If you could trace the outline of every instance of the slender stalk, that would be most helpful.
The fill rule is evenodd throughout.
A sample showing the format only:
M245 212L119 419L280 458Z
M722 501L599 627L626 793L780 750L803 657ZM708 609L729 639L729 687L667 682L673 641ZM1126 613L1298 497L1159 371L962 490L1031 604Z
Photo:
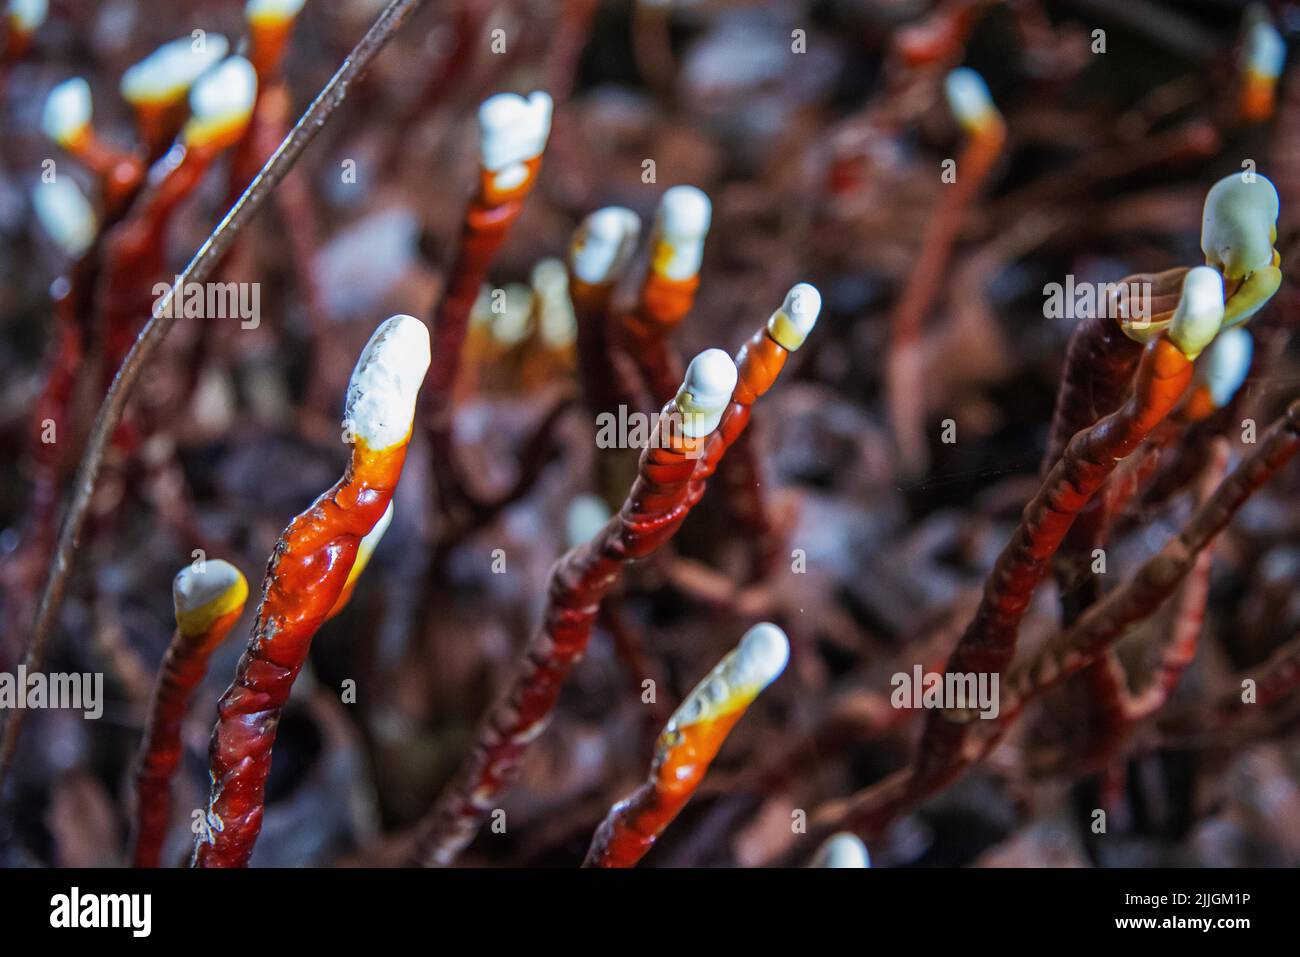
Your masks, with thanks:
M929 222L921 247L891 315L886 380L887 406L904 474L916 474L923 470L928 457L924 443L925 397L922 342L924 320L933 303L969 207L1000 154L1006 135L1005 124L993 103L982 78L967 67L949 73L946 86L950 107L968 134L968 142L957 163L955 182L945 192Z
M247 582L237 568L219 559L183 569L174 579L173 592L177 628L162 663L154 689L137 764L137 809L132 867L157 867L171 818L171 781L179 764L182 750L181 729L193 692L205 675L210 657L242 615L248 592Z
M1127 335L1108 309L1100 310L1079 320L1070 338L1043 462L1044 471L1050 469L1059 459L1070 439L1080 431L1119 408L1131 389L1132 380L1142 353L1142 344ZM1180 268L1156 275L1127 277L1118 283L1121 289L1130 289L1134 283L1151 282L1152 311L1156 317L1164 313L1157 308L1172 309L1174 303L1165 303L1170 290L1176 290L1188 270Z
M614 348L611 324L610 306L614 291L632 255L642 226L638 216L624 207L605 207L587 216L574 234L569 257L569 289L577 324L577 358L585 405L598 430L603 421L618 421L620 408L636 410L639 385ZM616 506L634 477L630 467L624 475L622 450L597 444L596 464L596 489L612 510Z
M781 674L789 658L789 646L785 634L773 624L765 623L752 627L733 651L690 693L669 720L655 744L649 778L632 795L615 805L596 830L583 867L622 868L635 866L690 800L731 730L755 698Z
M73 77L55 86L46 98L42 119L42 126L47 135L98 177L106 220L118 215L139 187L146 170L146 163L137 155L114 147L99 136L92 123L92 103L89 85L82 77Z
M1204 625L1214 553L1213 541L1198 554L1180 590L1169 627L1150 650L1155 659L1145 687L1132 696L1127 705L1127 720L1134 722L1150 716L1164 706L1195 657ZM1219 438L1214 442L1209 463L1203 473L1201 502L1206 501L1220 482L1226 470L1229 454L1226 440Z
M387 512L405 460L417 394L429 364L428 330L417 318L398 315L380 324L360 356L349 386L344 424L352 454L343 477L286 527L271 556L252 635L237 668L235 680L220 701L210 748L212 785L203 830L197 833L192 864L199 867L245 867L261 828L265 789L278 722L296 677L305 662L313 636L337 606L355 566L361 546Z
M106 236L103 267L102 372L106 388L135 340L138 317L148 312L149 304L156 299L155 285L165 278L165 240L174 212L196 189L221 153L244 139L255 103L259 81L251 64L242 57L229 57L196 81L191 92L191 114L179 137L180 150L170 151L150 169L150 180L131 213Z
M704 244L711 221L711 203L703 192L693 186L674 186L664 193L658 210L650 243L650 264L635 307L621 318L618 329L618 346L636 365L656 407L670 400L681 379L681 360L669 342L670 336L692 308L698 286Z
M414 862L428 866L449 864L470 841L502 792L514 781L522 755L548 723L564 680L585 651L602 600L619 581L625 564L650 554L674 535L689 510L686 501L692 473L735 383L735 366L722 350L707 350L693 361L677 397L663 408L657 427L658 440L643 451L637 478L621 510L591 540L567 552L552 569L542 627L530 641L521 664L505 694L483 720L472 753L418 831ZM687 418L702 413L705 420L699 425Z
M439 507L445 516L471 507L455 456L453 421L454 389L460 365L470 315L491 262L523 208L537 178L550 127L552 103L547 93L535 92L527 100L514 94L499 94L485 101L479 111L480 141L479 187L462 220L459 249L446 275L444 289L433 318L433 363L430 369L426 403L431 465L437 487Z
M1181 533L1144 564L1125 583L1087 611L1074 627L1060 634L1022 666L1016 667L1002 684L1002 703L996 722L980 736L966 735L959 740L960 751L953 751L943 775L921 773L915 764L848 798L830 803L818 812L808 833L813 839L845 827L864 837L880 833L890 822L957 778L992 751L1029 702L1099 659L1134 624L1149 618L1187 577L1200 554L1227 525L1242 505L1300 450L1300 403L1298 399L1264 433L1257 448L1197 509ZM1300 659L1289 649L1268 670L1270 701L1300 680Z
M944 670L949 673L1002 673L1014 653L1019 625L1034 592L1049 568L1051 559L1078 514L1114 470L1165 417L1185 392L1192 378L1192 362L1163 336L1145 347L1132 396L1123 407L1075 437L1027 507L1019 525L988 578L981 603ZM960 715L937 710L929 715L916 760L918 779L944 778L954 766L970 727Z
M81 462L47 575L24 659L29 672L38 670L60 610L73 562L73 556L108 445L121 420L136 382L178 318L171 306L179 287L206 281L232 243L345 98L353 85L408 17L423 5L424 0L392 0L323 88L257 176L195 254L180 276L180 281L160 301L122 363L101 404ZM0 742L0 795L13 760L25 710L9 711Z
M501 794L513 783L526 748L543 731L553 711L565 678L584 652L604 597L616 586L628 562L648 556L672 537L705 491L707 482L729 447L748 424L751 404L774 384L789 352L799 348L813 327L820 308L820 295L808 284L798 284L764 327L738 354L734 363L717 349L700 355L687 370L685 384L662 415L689 416L705 409L709 425L687 434L669 428L666 440L646 449L640 460L639 474L621 510L591 541L564 554L552 571L542 626L529 643L523 661L505 694L484 719L472 754L417 831L413 863L436 867L450 864L469 843ZM726 368L736 377L720 389Z
M1018 713L1026 702L1081 669L1124 634L1129 625L1147 618L1178 586L1194 568L1197 556L1207 547L1247 500L1300 450L1300 400L1295 401L1261 436L1257 447L1195 512L1183 530L1123 584L1085 614L1076 626L1053 639L1024 664L1013 670L1007 681L1013 705L1002 712Z

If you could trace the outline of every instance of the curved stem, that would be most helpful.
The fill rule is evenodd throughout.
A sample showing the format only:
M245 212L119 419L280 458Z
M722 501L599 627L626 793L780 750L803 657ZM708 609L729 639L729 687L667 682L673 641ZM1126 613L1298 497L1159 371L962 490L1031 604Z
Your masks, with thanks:
M195 254L180 276L180 280L161 300L122 363L100 407L74 483L72 495L45 582L24 661L29 671L38 670L62 603L77 544L108 445L121 419L135 384L177 319L170 307L177 288L206 281L227 250L347 96L353 83L362 76L376 55L424 0L392 0L319 94L249 186ZM0 742L0 795L15 753L25 710L10 710Z

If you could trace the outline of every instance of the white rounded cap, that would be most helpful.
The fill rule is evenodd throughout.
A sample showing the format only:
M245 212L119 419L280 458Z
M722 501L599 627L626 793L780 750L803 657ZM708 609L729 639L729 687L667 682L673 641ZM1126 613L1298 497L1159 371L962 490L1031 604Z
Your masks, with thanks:
M305 0L248 0L245 7L245 17L249 20L264 18L269 18L287 20L296 16L304 6Z
M686 280L698 274L702 262L704 242L711 223L711 202L704 192L694 186L680 185L669 188L663 195L656 216L653 241L652 264L655 270L669 279Z
M79 256L89 248L97 233L98 225L95 211L75 181L67 175L61 175L51 182L38 184L33 188L32 197L37 218L53 241L70 256Z
M974 70L966 67L959 67L949 72L945 80L945 92L949 107L953 114L961 125L968 130L982 126L989 118L996 115L997 111L986 83L980 74Z
M13 26L26 33L31 33L44 23L48 14L48 0L9 0L7 7L7 16Z
M1222 331L1203 356L1197 368L1197 379L1208 389L1215 408L1222 408L1231 400L1244 382L1251 364L1253 352L1253 341L1250 333L1243 327L1239 326Z
M781 307L772 314L767 323L768 332L775 341L789 352L800 348L816 324L822 306L822 298L817 288L811 284L800 282L789 290Z
M364 348L352 374L347 393L344 423L350 426L356 439L364 441L373 450L385 449L404 441L411 431L416 400L430 361L430 344L428 331L423 322L409 315L396 315L380 324Z
M512 93L497 94L484 101L479 109L480 143L481 161L483 168L493 172L501 172L510 167L541 155L544 149L549 135L553 105L551 96L538 90L526 98Z
M187 636L205 635L218 619L241 611L248 595L248 584L241 572L229 563L217 558L186 567L173 579L173 598L177 628L180 634Z
M766 622L755 625L746 632L734 653L729 673L733 687L753 687L761 690L776 680L784 670L789 658L789 644L785 633L776 625Z
M748 630L736 648L727 654L702 682L693 689L674 713L665 729L665 735L671 735L682 728L746 708L753 699L782 673L788 661L789 653L788 641L783 631L772 623L761 623Z
M92 104L90 86L84 78L72 77L56 85L46 97L42 117L42 130L51 140L62 145L67 143L90 123L92 115Z
M207 559L198 566L188 566L178 573L173 579L173 597L175 612L179 616L196 611L220 599L238 586L244 579L240 571L228 562L218 559Z
M1208 263L1221 269L1227 278L1240 278L1271 264L1279 206L1279 198L1275 187L1265 176L1255 173L1246 181L1244 174L1234 173L1220 180L1209 191L1204 205L1201 244Z
M1208 266L1201 266L1190 269L1184 280L1181 296L1171 321L1168 334L1170 339L1188 358L1193 359L1215 338L1223 322L1224 310L1223 278L1218 271Z
M634 251L641 227L640 219L632 210L622 207L613 206L600 209L588 215L575 232L570 251L570 264L574 276L585 283L601 284L615 281L625 268Z
M241 56L232 56L199 78L192 87L189 98L191 123L210 124L240 123L251 114L257 95L257 74L251 62Z
M675 399L676 410L681 416L683 433L690 438L700 438L711 434L717 426L735 388L738 374L734 361L724 350L712 348L698 354L688 366L683 383Z
M186 36L165 44L124 72L119 88L124 99L133 104L162 101L169 102L180 98L202 74L225 57L229 49L229 41L222 34L206 33L200 45L192 36Z
M576 339L577 323L569 293L569 274L564 262L555 257L544 257L536 262L530 274L530 282L532 289L538 329L541 341L548 349L565 349Z
M1277 79L1281 73L1286 59L1286 45L1278 30L1266 19L1260 19L1252 23L1247 29L1241 52L1241 68L1262 78Z
M842 832L834 835L823 843L810 863L810 867L819 868L870 868L869 855L866 846L855 834Z

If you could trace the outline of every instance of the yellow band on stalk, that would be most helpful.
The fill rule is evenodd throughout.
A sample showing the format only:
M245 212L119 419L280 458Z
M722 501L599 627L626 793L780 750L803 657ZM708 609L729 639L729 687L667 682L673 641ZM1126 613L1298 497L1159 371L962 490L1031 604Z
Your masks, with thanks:
M773 624L762 623L750 629L737 647L727 654L704 680L696 686L674 713L664 730L664 737L669 737L685 728L707 721L714 721L747 708L782 672L788 659L789 649L785 634Z
M193 637L206 633L217 620L231 613L241 610L247 599L249 588L244 576L236 571L236 577L222 593L202 605L183 611L178 610L176 614L177 627L181 634L188 637Z
M190 118L184 126L182 137L188 147L211 147L217 149L224 149L238 141L246 128L251 115L251 111L205 119Z

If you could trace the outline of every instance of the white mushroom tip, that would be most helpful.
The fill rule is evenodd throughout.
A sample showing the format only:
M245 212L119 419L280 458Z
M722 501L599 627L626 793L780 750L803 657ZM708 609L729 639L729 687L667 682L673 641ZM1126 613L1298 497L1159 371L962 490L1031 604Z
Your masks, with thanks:
M1194 359L1215 338L1222 324L1224 312L1223 278L1217 270L1208 266L1201 266L1190 269L1184 280L1181 295L1169 328L1169 339L1189 358Z
M251 112L256 98L257 88L257 77L255 69L249 60L240 56L232 56L202 76L195 82L189 97L192 116L202 120L213 120L225 117L237 117Z
M856 835L848 832L840 832L827 839L818 850L809 866L817 868L870 868L869 854L865 845Z
M83 77L72 77L61 82L51 89L45 100L42 118L42 130L51 140L62 145L67 143L90 124L92 113L91 89Z
M7 16L13 27L26 33L31 33L41 26L45 21L48 15L48 0L9 0L7 7Z
M120 91L125 100L135 105L179 100L206 71L225 57L229 49L229 42L222 34L204 33L199 37L188 35L165 44L126 70L120 83Z
M734 649L727 653L712 671L687 695L666 726L665 733L669 735L685 727L744 709L783 672L789 657L789 645L785 633L773 623L761 623L749 629Z
M789 644L786 634L775 624L765 622L752 626L742 638L737 648L733 666L735 670L735 685L765 689L784 671L789 659Z
M48 183L42 182L33 187L32 197L37 218L51 238L67 255L75 257L85 252L93 242L98 230L98 221L94 209L77 184L70 176L62 175Z
M781 307L772 314L767 323L768 334L780 345L788 351L794 351L800 348L815 326L821 310L822 298L818 289L810 283L800 282L788 291Z
M304 5L305 0L248 0L245 9L245 17L249 20L265 18L270 19L287 20L297 16Z
M416 400L431 359L429 334L424 322L412 316L398 314L381 323L364 348L352 374L347 393L344 422L355 439L362 441L373 450L386 449L406 440L412 428Z
M706 194L698 188L690 185L677 185L666 190L661 199L656 225L658 230L666 237L683 240L703 240L711 224L711 202Z
M656 214L652 254L652 268L661 275L675 281L689 280L698 274L702 264L704 244L711 222L711 203L706 194L695 186L679 185L670 188L664 193Z
M1241 53L1241 65L1244 70L1265 79L1276 80L1282 72L1286 56L1286 45L1280 33L1266 15L1256 20L1247 27Z
M1249 371L1253 354L1253 340L1251 335L1244 327L1238 326L1222 331L1208 349L1197 368L1197 378L1207 389L1215 408L1222 408L1228 404L1244 382Z
M624 207L611 206L602 208L588 215L575 232L570 252L570 263L574 276L586 283L596 284L612 282L622 273L631 257L641 230L640 219L635 212Z
M986 82L979 73L969 67L959 67L949 72L945 80L945 92L950 110L962 126L968 130L980 127L997 114L997 110Z
M724 350L712 348L699 353L689 364L675 401L677 411L680 415L683 434L691 438L702 438L712 433L717 427L735 389L738 374L734 361Z
M244 583L244 576L235 566L221 559L208 559L191 565L178 572L173 581L173 598L175 611L178 616L197 611L229 594L232 589L239 587Z
M684 382L685 388L700 401L716 401L722 405L729 399L737 381L737 370L733 360L723 349L711 348L700 353L691 361L686 372Z
M541 155L549 136L553 106L552 98L546 92L536 91L525 97L512 93L500 93L488 98L480 105L479 114L481 163L484 169L497 173Z
M1220 267L1228 278L1240 278L1271 264L1280 203L1276 188L1267 177L1251 170L1230 174L1219 181L1208 191L1203 211L1201 244L1208 263Z

